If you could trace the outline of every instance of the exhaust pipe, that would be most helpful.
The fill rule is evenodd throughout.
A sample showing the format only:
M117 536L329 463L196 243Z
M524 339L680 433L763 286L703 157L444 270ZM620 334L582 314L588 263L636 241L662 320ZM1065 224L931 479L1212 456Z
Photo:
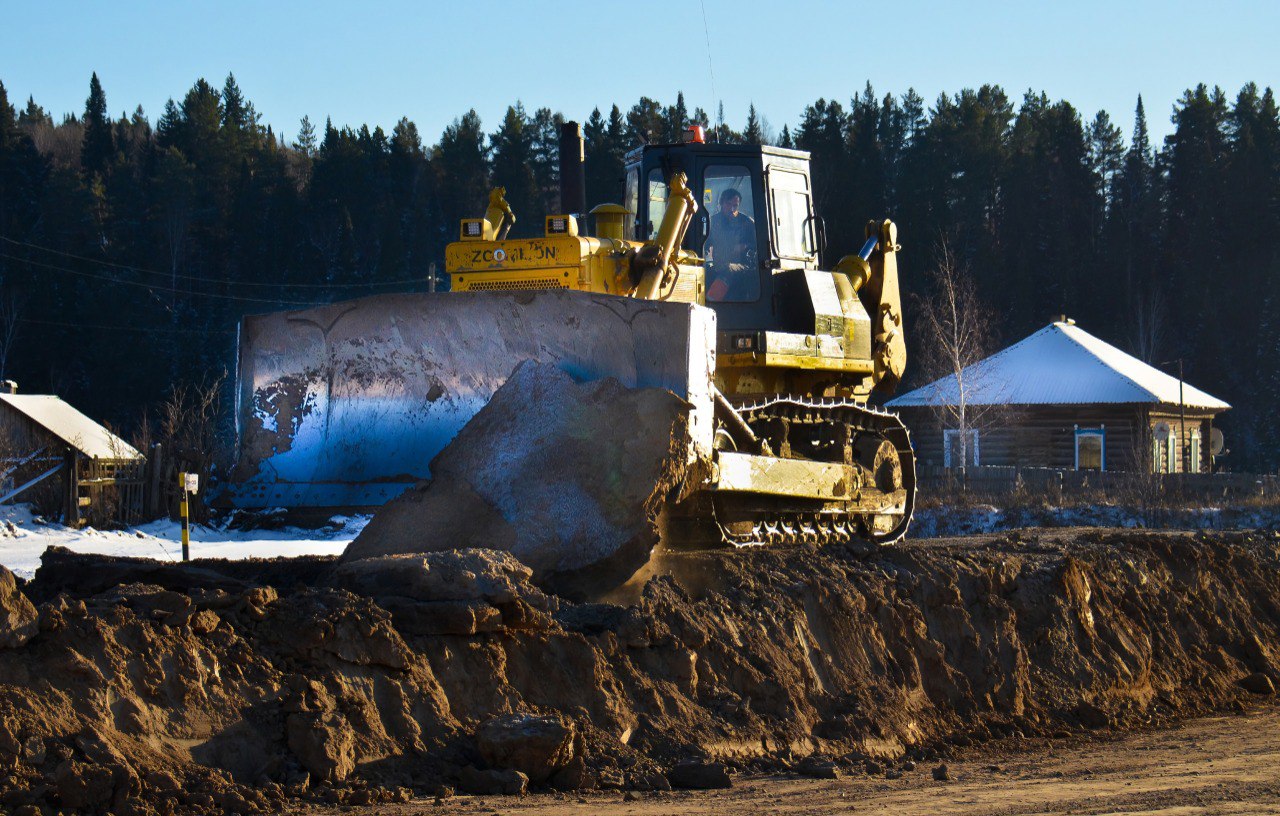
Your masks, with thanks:
M586 211L585 184L584 144L581 126L576 122L570 121L562 123L559 142L560 200L560 213L577 216L581 221Z

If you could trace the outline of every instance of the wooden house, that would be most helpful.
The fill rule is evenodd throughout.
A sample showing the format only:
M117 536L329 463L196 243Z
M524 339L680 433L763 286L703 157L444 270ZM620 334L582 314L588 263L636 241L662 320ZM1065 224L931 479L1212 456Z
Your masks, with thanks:
M145 457L127 442L56 396L12 393L17 387L7 382L8 393L0 393L0 502L19 500L35 502L42 513L61 515L66 524L77 526L85 520L97 525L136 520L142 509Z
M887 406L899 412L911 430L918 458L923 464L959 468L962 448L967 465L1042 467L1063 469L1174 473L1210 471L1222 436L1212 428L1215 416L1230 407L1227 403L1147 364L1084 331L1065 318L1047 326L1018 343L963 370L959 379L952 374L887 402ZM969 429L961 446L959 425L954 416L962 386Z

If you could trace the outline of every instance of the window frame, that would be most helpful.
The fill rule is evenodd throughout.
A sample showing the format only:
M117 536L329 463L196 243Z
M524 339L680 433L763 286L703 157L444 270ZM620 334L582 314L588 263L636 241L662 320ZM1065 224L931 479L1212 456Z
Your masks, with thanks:
M1074 428L1074 470L1080 471L1080 443L1083 438L1098 438L1100 442L1099 461L1098 472L1106 472L1106 428L1105 424L1094 427L1082 427L1077 424Z
M775 256L780 259L809 263L816 259L816 240L813 234L812 214L812 191L809 178L802 172L780 167L769 167L766 172L765 183L772 216L769 227L769 236ZM803 201L803 217L798 227L798 233L803 254L789 254L784 250L779 222L782 211L779 201L779 195L798 195ZM780 183L791 180L792 184Z
M741 305L759 303L766 295L763 283L763 273L770 261L765 254L772 249L770 232L763 233L766 253L761 252L761 207L756 202L768 203L768 190L757 186L758 165L749 159L727 156L708 156L703 159L699 169L699 204L706 212L707 230L695 250L699 256L705 257L711 235L710 222L719 208L719 198L724 189L712 191L709 187L709 181L736 178L743 179L734 185L742 196L739 212L748 216L753 223L754 243L752 250L756 257L756 267L741 274L750 274L753 285L747 296L713 298L707 295L707 305L715 308L725 305ZM714 284L714 261L707 261L706 266L708 294ZM722 171L735 171L736 176L725 175ZM706 199L710 192L710 202Z
M952 465L951 442L959 434L960 429L943 429L943 469L959 469ZM970 428L966 431L970 436L971 442L968 447L971 452L972 467L980 467L980 454L979 433L977 429Z

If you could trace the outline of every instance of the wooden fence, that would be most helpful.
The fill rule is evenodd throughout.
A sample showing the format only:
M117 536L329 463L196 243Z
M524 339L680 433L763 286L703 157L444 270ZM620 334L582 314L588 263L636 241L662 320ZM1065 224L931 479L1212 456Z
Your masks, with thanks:
M964 492L979 495L998 496L1021 492L1052 497L1091 494L1125 497L1165 498L1198 501L1240 500L1280 496L1280 476L1268 474L1213 473L1187 474L1153 474L1110 471L1105 472L1010 466L978 466L960 470L927 465L917 465L917 475L920 491L928 493L947 493Z

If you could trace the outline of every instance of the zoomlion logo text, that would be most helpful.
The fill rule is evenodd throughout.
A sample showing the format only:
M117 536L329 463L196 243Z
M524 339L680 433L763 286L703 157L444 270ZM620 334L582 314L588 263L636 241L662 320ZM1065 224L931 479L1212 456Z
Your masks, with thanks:
M508 260L515 262L557 260L557 247L537 244L532 246L522 247L514 247L508 250L502 248L473 250L470 264L476 265L494 263L503 263Z

